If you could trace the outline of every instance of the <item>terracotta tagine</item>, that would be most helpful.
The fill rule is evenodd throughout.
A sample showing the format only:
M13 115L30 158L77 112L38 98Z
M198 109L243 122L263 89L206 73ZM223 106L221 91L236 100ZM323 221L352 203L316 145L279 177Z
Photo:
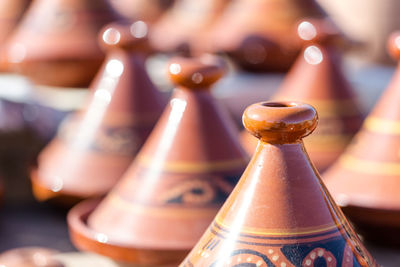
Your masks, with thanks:
M171 9L154 25L150 36L150 40L153 46L159 51L166 52L185 51L190 50L193 54L204 52L208 47L210 40L208 35L214 24L230 0L204 0L200 1L196 0L176 0Z
M4 55L8 68L26 75L38 84L45 85L67 87L87 87L93 78L104 60L104 55L97 43L97 36L99 31L105 24L118 19L106 0L35 0L26 13L23 20L5 45Z
M199 266L282 266L286 267L303 266L377 266L356 235L341 211L335 204L310 160L305 149L302 139L313 131L317 124L318 118L316 110L310 105L297 102L264 102L248 106L243 116L243 123L247 130L259 139L259 143L252 159L237 185L215 218L210 227L180 266L184 267Z
M201 236L235 185L247 162L246 154L236 139L238 134L231 119L211 95L209 89L225 72L220 60L212 57L203 57L195 59L175 58L169 66L169 77L177 85L169 104L155 128L133 164L118 184L99 205L88 202L79 205L70 212L68 219L72 240L78 248L102 254L120 261L155 266L168 265L177 266Z
M214 51L221 51L229 53L237 63L247 70L258 71L287 71L295 60L302 47L301 41L299 42L294 28L297 22L305 17L320 18L325 16L325 14L314 0L238 0L233 2L224 12L219 20L215 24L209 42L212 42L212 47Z
M54 256L59 253L53 250L42 248L30 247L28 248L20 248L7 251L0 254L0 266L5 267L65 267L62 263L55 259Z
M7 37L17 24L21 18L24 12L32 0L4 0L0 2L0 44L3 44Z
M143 31L144 23L140 21L132 24L109 24L102 32L100 36L104 46L107 47L107 58L96 78L91 85L92 96L84 109L66 120L60 128L57 136L42 152L39 156L37 169L32 172L32 178L34 194L38 200L63 199L67 198L80 199L104 195L112 188L129 166L158 119L164 106L163 97L154 86L147 75L144 66L144 62L148 52L147 38Z
M158 20L165 11L170 7L174 0L109 0L112 5L119 13L125 17L132 19L145 21L148 23L153 23Z
M400 243L397 237L400 233L400 128L400 68L398 67L393 79L381 98L365 121L361 130L356 136L346 152L340 158L335 165L326 172L324 178L337 203L341 206L343 210L356 225L365 237L375 241L380 241L386 244L393 243L399 245ZM400 60L400 32L396 32L391 37L389 43L389 49L394 58Z
M344 150L353 136L360 129L363 119L363 115L358 105L356 96L341 70L339 48L339 43L344 42L343 38L332 24L325 20L307 20L300 23L298 27L298 33L300 37L306 44L303 50L278 90L272 98L278 100L293 100L311 103L318 110L320 121L319 126L313 135L305 140L305 144L312 160L319 171L323 172L337 159ZM243 135L243 141L249 153L254 153L258 140L246 132Z

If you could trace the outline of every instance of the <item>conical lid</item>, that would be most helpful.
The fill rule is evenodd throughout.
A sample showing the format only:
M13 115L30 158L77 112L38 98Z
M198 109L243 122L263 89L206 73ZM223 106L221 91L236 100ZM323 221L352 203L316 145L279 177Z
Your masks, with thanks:
M400 68L398 67L391 82L371 113L364 122L363 126L349 147L333 167L328 170L324 176L329 187L338 204L344 207L353 220L362 224L368 224L374 228L383 227L390 240L398 242L389 227L395 227L399 232L400 214L400 129ZM394 58L400 60L400 31L391 36L389 43L389 49Z
M272 98L278 100L295 100L309 103L316 107L320 119L319 126L313 135L305 139L305 144L312 160L319 171L323 172L338 158L361 126L363 117L352 88L342 72L338 46L345 41L333 24L326 20L305 20L298 25L298 35L305 42L305 46L298 58L278 90ZM256 140L246 133L243 141L248 143L247 148L252 153L256 146Z
M358 239L344 216L334 202L308 157L301 139L310 134L317 125L318 117L314 108L309 105L298 102L265 102L249 106L244 113L243 122L248 131L260 139L255 153L242 177L209 228L188 256L181 266L302 266L376 266L374 261Z
M197 53L204 52L208 46L210 41L208 35L214 24L230 0L177 0L172 7L158 22L154 24L150 36L150 40L153 46L160 51L168 52L172 52L181 50L185 51L189 49L193 53Z
M5 45L5 58L10 68L30 77L34 82L45 85L70 87L79 86L84 87L88 85L95 75L104 60L104 55L97 43L97 33L105 24L118 19L106 0L35 0L30 6L18 27Z
M0 22L1 20L0 29L0 44L3 44L7 37L18 23L29 4L30 4L31 0L4 0L0 2Z
M63 195L79 198L84 198L103 195L107 193L125 171L146 139L161 114L164 104L161 94L151 82L145 70L144 63L147 53L145 24L141 21L131 24L110 24L100 34L103 45L107 47L107 58L91 86L92 94L84 109L66 120L60 128L57 136L41 153L38 160L38 168L32 178L36 197L41 200L52 198Z
M219 20L215 23L210 39L213 45L214 50L221 51L230 52L236 61L243 67L250 70L269 71L287 71L294 61L302 46L297 37L294 29L296 24L300 20L306 17L315 18L323 18L325 14L314 0L238 0L233 2L224 12Z
M153 23L159 19L162 15L172 4L174 0L109 0L111 4L119 13L125 17L132 19L145 21L147 23Z
M75 239L75 243L79 248L91 250L109 256L144 264L155 264L168 263L177 265L199 239L235 185L247 162L247 157L237 140L238 134L231 119L210 94L209 87L223 75L224 71L220 61L212 57L203 57L198 59L178 58L173 60L169 67L169 74L173 82L178 85L171 98L170 102L145 145L130 168L120 182L88 217L87 224L91 230L106 236L109 243L132 249L129 256L116 255L111 249L107 251L97 244L90 247L81 239ZM136 256L150 251L163 251L159 254L152 258ZM175 260L168 262L162 262L161 255L168 252Z

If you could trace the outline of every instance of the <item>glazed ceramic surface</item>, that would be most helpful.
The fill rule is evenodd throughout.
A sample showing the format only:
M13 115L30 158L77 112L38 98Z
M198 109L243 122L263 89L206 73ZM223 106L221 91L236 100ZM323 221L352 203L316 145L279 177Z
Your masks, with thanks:
M132 19L139 20L143 20L149 23L153 23L158 20L165 11L170 7L174 0L109 0L113 7L121 14L125 17Z
M106 194L127 169L154 126L164 107L163 97L150 80L144 68L144 63L148 50L146 35L143 29L146 25L141 21L131 24L112 24L107 26L100 35L104 46L107 47L107 58L96 78L91 85L92 94L84 109L80 112L71 116L61 125L58 135L44 150L39 157L38 169L33 172L32 178L34 191L37 198L41 200L49 199L62 195L84 198Z
M209 89L225 72L219 59L204 57L197 59L175 58L169 66L169 74L172 80L177 86L167 107L152 133L133 164L118 184L91 214L93 207L84 203L72 210L69 216L69 223L73 241L78 248L93 251L119 260L140 264L161 265L166 264L177 265L195 244L209 224L237 182L247 163L247 157L237 140L238 133L230 118L211 95ZM97 232L104 238L105 242L95 238Z
M298 24L298 36L305 42L305 46L295 63L278 90L271 98L277 100L294 100L309 103L315 106L318 111L320 119L319 126L313 135L304 140L308 152L318 170L323 173L343 152L353 136L360 129L363 119L363 115L359 106L357 98L341 70L340 60L339 45L344 45L344 39L332 23L326 20L305 20ZM245 131L243 139L248 151L252 154L258 141Z
M334 166L324 175L327 185L337 202L360 229L365 236L375 240L400 244L396 234L400 233L400 160L399 156L400 146L400 108L399 104L400 98L400 69L398 68L391 82L381 98L365 121L361 130L356 136L347 151L342 155ZM394 58L400 59L400 33L396 32L389 40L389 49Z
M244 113L243 122L247 130L259 139L256 151L241 179L208 229L200 240L180 266L216 267L223 266L377 266L374 261L358 239L350 225L332 199L311 162L301 139L310 134L317 125L318 118L316 110L309 105L296 102L265 102L249 106Z
M18 27L5 45L4 57L8 68L26 75L36 83L45 85L69 87L87 87L93 78L104 60L104 55L99 46L97 40L98 31L106 24L118 18L111 9L106 0L93 1L89 0L35 0L30 6Z
M320 18L326 15L313 0L238 0L232 2L215 25L211 34L210 39L213 51L221 51L228 52L240 65L246 69L254 71L287 71L294 61L302 46L296 35L295 27L299 20L305 17Z
M170 10L154 25L150 37L151 43L158 51L171 52L184 50L185 52L188 50L195 54L207 50L210 42L209 32L210 32L214 24L230 0L204 0L200 1L196 0L177 0Z

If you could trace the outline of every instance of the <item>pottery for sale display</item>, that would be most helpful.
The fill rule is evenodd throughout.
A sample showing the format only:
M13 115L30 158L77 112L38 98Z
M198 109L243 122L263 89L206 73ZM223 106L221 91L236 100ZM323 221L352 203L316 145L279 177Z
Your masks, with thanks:
M340 210L335 204L308 156L302 140L314 130L317 125L318 117L316 110L310 105L297 102L263 102L248 106L243 116L243 124L249 132L259 139L256 151L237 185L203 236L180 266L184 267L257 266L284 266L288 267L307 266L377 266L358 238Z
M62 263L55 259L54 257L58 252L50 249L34 247L29 247L27 248L20 248L7 251L0 254L0 266L5 267L65 267Z
M345 41L334 26L326 20L307 20L300 23L298 27L298 34L306 45L280 87L272 98L276 100L295 100L312 104L318 111L320 120L319 126L313 135L305 139L305 144L312 160L319 171L323 172L337 159L344 150L353 136L361 127L363 115L357 102L357 98L341 70L339 47ZM257 140L247 133L243 133L243 141L250 153L254 152Z
M153 23L158 20L165 11L170 7L174 0L109 0L112 5L119 13L125 17L132 19L145 21L148 23Z
M295 27L299 20L305 17L316 18L323 18L325 14L314 0L236 0L228 7L214 26L209 42L211 42L214 51L221 51L228 52L236 62L246 69L254 71L287 71L295 60L302 47L296 35Z
M110 24L100 34L103 44L107 49L107 57L100 71L91 86L92 93L90 99L82 111L69 117L61 126L57 136L39 155L38 166L32 173L33 191L38 200L62 199L80 199L104 195L110 190L123 174L148 136L159 117L164 107L164 98L151 82L144 68L144 63L149 49L146 36L142 31L144 22L135 22L131 24Z
M4 46L4 56L8 69L24 74L38 84L45 85L67 87L87 87L93 78L104 60L104 55L99 46L97 40L98 31L106 24L118 18L106 0L34 0L26 12L22 21Z
M356 225L365 237L376 241L400 244L398 237L400 233L400 104L400 71L399 66L391 82L371 113L365 121L361 130L356 136L346 152L340 157L336 164L325 173L324 178L337 203L341 206L343 210ZM400 31L390 37L389 49L394 58L400 60Z
M247 156L237 140L238 134L231 119L211 95L209 88L225 73L219 59L212 57L193 58L175 58L169 66L169 76L177 86L165 111L131 167L117 185L96 208L96 203L84 202L70 211L68 219L72 240L79 249L87 250L105 255L120 261L148 265L166 265L177 266L201 236L235 185L247 162Z
M208 35L212 29L215 22L229 2L232 2L229 0L204 0L200 1L196 0L177 0L171 8L153 27L152 31L150 34L150 40L153 46L158 50L164 52L186 51L189 50L195 54L208 50L208 47L211 41Z

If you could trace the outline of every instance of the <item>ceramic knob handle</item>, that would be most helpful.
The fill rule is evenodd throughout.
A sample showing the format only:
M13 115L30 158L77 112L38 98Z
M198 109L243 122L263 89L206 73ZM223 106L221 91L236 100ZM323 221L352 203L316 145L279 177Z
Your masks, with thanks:
M310 105L298 102L262 102L249 106L245 111L243 117L243 124L248 131L256 137L266 142L273 143L289 143L294 142L310 134L317 127L318 117L316 110Z
M397 32L392 33L389 38L388 41L388 51L391 56L396 60L400 60L400 31L395 31Z
M127 50L149 50L148 39L148 27L146 23L142 21L137 21L132 23L124 22L113 23L106 25L100 33L100 41L103 47L107 49L112 49L119 48Z
M172 60L169 65L168 72L171 81L177 85L187 88L194 89L207 89L224 75L226 68L224 62L219 58L211 55L207 55L197 58L176 58Z
M344 39L341 33L335 25L330 21L326 19L307 19L309 20L304 20L299 23L297 28L297 32L300 39L307 43L330 44L339 43L343 43Z

